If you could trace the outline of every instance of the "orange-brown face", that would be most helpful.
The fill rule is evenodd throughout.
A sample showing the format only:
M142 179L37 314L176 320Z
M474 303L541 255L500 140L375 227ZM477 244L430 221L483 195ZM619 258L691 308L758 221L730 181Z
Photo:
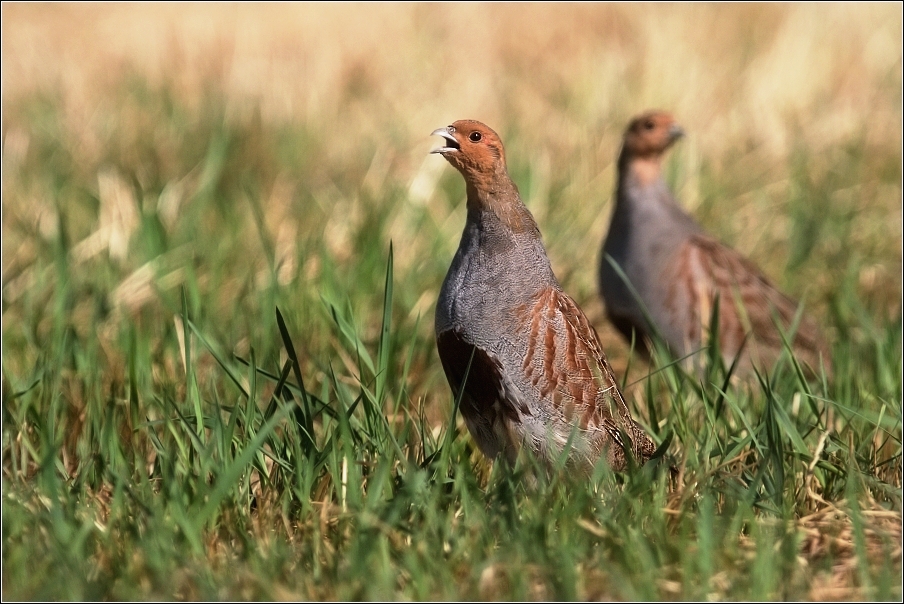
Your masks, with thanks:
M497 133L481 122L474 120L460 120L447 127L435 130L432 134L442 136L445 140L445 145L430 152L439 153L467 179L477 178L482 175L492 175L499 169L505 170L505 157L503 145Z
M656 111L643 114L633 119L630 123L624 135L624 151L634 156L640 157L660 154L668 148L672 143L683 135L683 131L670 114Z

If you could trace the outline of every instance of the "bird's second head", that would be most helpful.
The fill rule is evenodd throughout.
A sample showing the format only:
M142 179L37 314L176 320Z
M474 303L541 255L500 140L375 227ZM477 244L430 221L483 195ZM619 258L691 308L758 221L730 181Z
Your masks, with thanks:
M679 138L683 135L683 131L671 114L659 111L650 111L632 119L625 133L622 154L639 158L648 158L660 155Z
M439 153L462 174L465 180L478 186L482 180L491 178L500 172L505 173L506 168L504 148L500 138L496 132L481 122L474 120L459 120L446 127L435 130L432 134L441 136L445 139L442 147L432 150L431 153Z

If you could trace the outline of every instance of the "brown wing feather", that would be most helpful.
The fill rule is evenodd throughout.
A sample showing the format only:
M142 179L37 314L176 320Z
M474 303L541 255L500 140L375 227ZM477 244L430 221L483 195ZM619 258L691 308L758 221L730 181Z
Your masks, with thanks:
M576 425L595 434L595 448L602 449L614 442L621 446L609 448L610 465L620 469L625 465L620 429L631 438L633 453L638 460L647 460L656 448L640 426L633 421L599 341L598 335L576 303L566 294L557 288L550 286L540 292L522 318L529 326L529 346L523 364L524 373L537 394L552 403L552 407L561 417L564 425Z
M791 328L799 306L797 302L776 288L757 266L734 250L709 237L697 235L689 240L680 254L687 259L689 275L695 295L699 324L708 326L713 295L718 294L720 298L720 341L723 354L729 356L736 354L748 331L753 335L753 347L764 362L772 363L784 347L775 322L776 314L782 329L787 331ZM827 350L817 324L805 314L800 320L794 335L793 349L803 360L816 369L820 354L828 362Z

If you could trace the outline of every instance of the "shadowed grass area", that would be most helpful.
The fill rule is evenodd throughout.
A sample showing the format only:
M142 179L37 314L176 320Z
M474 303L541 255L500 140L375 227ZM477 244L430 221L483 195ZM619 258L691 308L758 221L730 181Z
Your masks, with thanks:
M2 463L3 593L13 599L901 599L901 269L901 13L891 5L467 6L119 6L3 5ZM429 131L461 118L481 118L503 135L511 174L542 230L557 275L595 323L637 418L668 451L679 472L676 481L650 467L616 476L601 466L591 480L538 471L527 458L512 476L484 461L457 415L433 342L433 305L464 224L462 179L430 150ZM790 356L751 383L735 383L713 362L702 379L636 358L605 322L594 284L599 248L608 223L619 139L629 116L652 106L673 111L689 133L668 160L669 180L683 204L712 232L753 259L788 292L802 298L828 331L834 354L834 380L806 381Z

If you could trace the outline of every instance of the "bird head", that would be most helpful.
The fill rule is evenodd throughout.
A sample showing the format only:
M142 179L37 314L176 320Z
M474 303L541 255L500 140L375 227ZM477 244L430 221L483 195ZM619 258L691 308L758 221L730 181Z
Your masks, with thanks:
M671 114L659 111L650 111L632 119L624 135L623 152L635 157L647 157L659 155L685 133Z
M474 120L459 120L446 127L435 130L432 134L443 137L445 145L430 152L439 153L464 176L465 180L475 184L484 178L491 177L500 171L505 172L505 155L503 145L497 133L481 122Z

